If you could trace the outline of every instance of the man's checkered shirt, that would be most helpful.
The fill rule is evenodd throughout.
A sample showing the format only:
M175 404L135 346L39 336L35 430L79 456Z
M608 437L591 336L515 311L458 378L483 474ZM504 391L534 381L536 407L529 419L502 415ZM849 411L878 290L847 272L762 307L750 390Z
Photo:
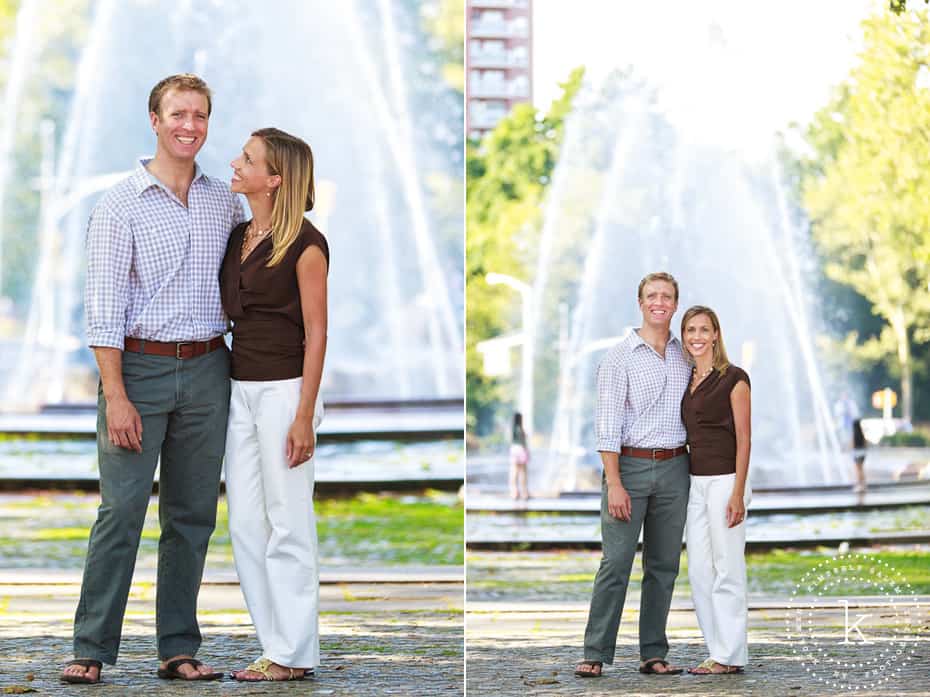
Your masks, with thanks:
M597 396L595 430L598 451L620 452L621 446L648 448L673 448L686 443L686 431L681 418L681 401L690 379L691 369L686 360L679 339L671 335L666 346L664 359L633 330L603 357L597 369Z
M208 177L197 167L189 190L187 207L162 183L147 171L146 160L140 160L133 174L105 193L95 207L89 219L86 246L88 263L85 286L85 313L89 346L123 349L125 336L157 341L174 342L205 340L226 333L227 321L220 301L219 272L230 231L244 219L243 206L224 181Z

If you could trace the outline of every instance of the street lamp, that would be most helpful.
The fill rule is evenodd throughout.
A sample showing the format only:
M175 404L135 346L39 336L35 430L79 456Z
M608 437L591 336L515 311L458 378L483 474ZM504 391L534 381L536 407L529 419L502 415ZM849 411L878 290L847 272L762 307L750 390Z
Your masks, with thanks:
M521 379L519 403L519 407L523 417L524 428L528 435L533 432L533 370L535 335L535 321L532 302L532 289L530 285L511 276L502 273L490 272L486 276L486 282L490 285L506 285L519 293L521 297L522 323L522 340Z

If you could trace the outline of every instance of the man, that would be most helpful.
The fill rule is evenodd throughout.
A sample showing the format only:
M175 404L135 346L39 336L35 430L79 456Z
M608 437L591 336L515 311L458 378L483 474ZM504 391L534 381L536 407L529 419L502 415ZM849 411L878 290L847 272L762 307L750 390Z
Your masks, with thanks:
M690 484L685 428L681 420L680 405L691 374L680 340L670 333L670 323L678 304L678 284L668 273L650 273L639 283L638 298L644 322L603 358L597 372L596 438L604 469L601 514L603 555L594 585L584 645L584 660L575 666L578 677L600 677L604 663L612 664L631 569L641 530L643 535L643 573L639 632L641 673L671 675L683 672L664 661L668 651L666 623L679 564Z
M157 577L157 638L161 678L212 679L222 676L193 658L201 643L196 606L208 542L214 528L229 401L229 356L222 337L227 327L219 296L218 275L229 233L243 218L242 207L225 182L204 176L194 159L206 140L211 109L211 91L197 75L175 75L158 82L149 96L150 121L157 138L155 157L140 161L134 173L107 192L92 211L87 234L88 263L85 296L88 342L93 349L101 377L98 398L97 437L101 503L90 537L74 631L74 660L60 675L65 682L98 683L102 663L116 663L124 613L156 465L160 457L159 494L160 534Z

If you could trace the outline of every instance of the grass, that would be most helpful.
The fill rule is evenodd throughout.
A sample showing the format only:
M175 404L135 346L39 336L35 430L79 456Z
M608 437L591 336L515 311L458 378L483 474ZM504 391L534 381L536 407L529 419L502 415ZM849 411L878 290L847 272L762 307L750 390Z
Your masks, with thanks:
M470 553L467 558L467 587L469 600L531 599L536 600L589 600L600 554L595 552L515 553ZM813 551L779 550L747 554L747 579L749 595L789 598L808 573L835 556L835 550L822 549ZM912 549L862 550L870 559L869 566L885 564L906 584L899 595L930 594L930 550L916 547ZM885 592L869 583L855 582L840 582L822 590L827 595L879 595ZM690 595L688 576L687 555L682 553L676 594ZM637 555L631 572L630 589L637 592L642 581L641 555Z
M317 499L315 503L320 557L323 564L368 565L376 564L461 565L463 561L463 536L464 512L462 502L447 494L428 490L416 496L366 493L343 499ZM0 567L76 568L83 564L90 527L95 519L99 498L94 495L69 495L62 497L41 495L0 505ZM232 557L226 501L221 497L217 513L217 526L211 541L208 565L231 564ZM140 545L140 555L151 563L157 552L159 533L157 500L149 505Z
M777 594L792 593L805 575L834 556L832 551L801 552L785 550L776 550L764 553L747 555L747 571L750 592L757 592ZM909 593L930 594L930 550L866 550L861 553L868 555L871 564L885 564L902 577L904 582L910 586ZM881 594L878 588L858 583L840 582L825 590L825 594L838 596L853 593L868 595ZM820 572L827 567L821 566Z

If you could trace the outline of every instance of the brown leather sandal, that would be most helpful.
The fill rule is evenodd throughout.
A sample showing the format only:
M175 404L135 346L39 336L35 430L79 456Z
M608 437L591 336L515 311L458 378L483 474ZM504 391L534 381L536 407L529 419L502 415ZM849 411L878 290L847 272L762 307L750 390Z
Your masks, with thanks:
M574 676L582 678L594 678L601 677L603 672L603 662L592 660L582 660L575 664ZM578 666L590 666L591 670L584 671L578 670ZM597 672L594 672L594 668L597 668Z
M190 665L195 669L199 667L203 663L193 658L179 658L165 664L164 668L159 668L156 675L161 679L171 680L176 679L187 681L214 680L222 678L223 674L219 672L204 674L198 674L191 678L178 670L181 666L186 664Z
M644 674L665 676L663 675L679 675L683 673L683 669L670 669L669 664L666 660L659 658L654 658L646 661L639 667L639 672ZM655 665L662 665L667 669L664 671L659 671L655 670Z
M85 675L70 675L63 673L59 676L62 682L73 684L96 684L100 682L102 674L102 662L94 659L76 659L67 663L65 667L66 668L76 664L85 668ZM97 667L98 674L96 679L89 678L86 673L90 667Z

